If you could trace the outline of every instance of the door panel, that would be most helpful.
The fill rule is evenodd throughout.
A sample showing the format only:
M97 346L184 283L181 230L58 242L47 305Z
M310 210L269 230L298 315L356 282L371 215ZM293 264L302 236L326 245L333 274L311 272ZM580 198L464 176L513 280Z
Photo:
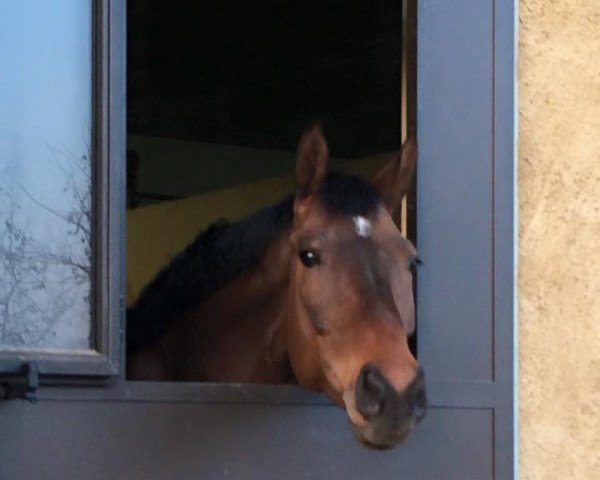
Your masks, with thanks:
M419 354L430 379L490 381L493 377L493 309L491 284L493 272L492 249L493 223L493 130L491 122L494 104L493 91L493 25L494 15L492 2L469 0L460 2L420 1L418 62L419 94L419 116L418 225L419 253L424 262L419 279Z
M513 347L515 286L513 281L515 260L514 237L514 165L515 3L473 0L457 2L428 0L419 2L418 25L418 116L419 160L417 188L417 228L418 248L424 263L417 281L418 353L429 380L435 387L434 395L443 401L439 405L491 407L494 427L490 432L494 446L494 478L513 478L515 420L513 408L515 351ZM482 445L489 439L481 437Z
M218 479L222 478L249 479L368 479L415 478L425 480L439 480L441 471L445 480L492 479L492 409L433 408L422 425L402 448L384 452L368 451L357 443L350 432L344 412L337 407L325 405L207 405L170 403L45 401L35 405L19 402L0 405L0 423L4 440L0 445L0 478L21 479L93 478L130 479Z

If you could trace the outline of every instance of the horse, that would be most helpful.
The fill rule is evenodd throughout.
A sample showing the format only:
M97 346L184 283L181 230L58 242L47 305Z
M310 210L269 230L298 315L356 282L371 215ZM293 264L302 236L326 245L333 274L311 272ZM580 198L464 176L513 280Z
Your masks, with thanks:
M400 444L424 417L427 407L424 373L409 348L408 339L415 329L413 273L419 261L413 244L402 236L391 217L411 184L418 150L413 136L382 169L371 183L353 176L327 170L328 146L319 126L307 130L299 141L296 171L297 193L244 219L233 223L219 222L203 232L147 285L127 314L128 379L137 380L293 384L323 392L346 411L353 434L368 448L385 449Z

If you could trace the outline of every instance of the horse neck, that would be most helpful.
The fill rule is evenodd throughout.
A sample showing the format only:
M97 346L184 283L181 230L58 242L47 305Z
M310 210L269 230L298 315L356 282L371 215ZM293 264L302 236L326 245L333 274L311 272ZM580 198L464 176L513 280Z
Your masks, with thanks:
M289 240L289 232L284 232L271 242L256 268L248 275L244 293L249 305L253 306L254 310L250 316L260 327L256 330L263 341L257 342L257 346L262 346L264 350L259 347L258 356L263 355L268 362L276 364L287 361L287 356L285 334L285 322L287 317L289 286L289 272L292 250Z
M264 254L255 267L232 282L205 302L189 319L192 333L187 340L189 347L188 355L197 356L191 363L193 369L184 374L187 379L232 382L284 382L289 374L284 325L286 316L291 248L288 238L289 232L283 232L269 243ZM204 343L206 338L218 338L219 342ZM193 365L204 365L202 372L195 370ZM203 343L201 349L196 341Z

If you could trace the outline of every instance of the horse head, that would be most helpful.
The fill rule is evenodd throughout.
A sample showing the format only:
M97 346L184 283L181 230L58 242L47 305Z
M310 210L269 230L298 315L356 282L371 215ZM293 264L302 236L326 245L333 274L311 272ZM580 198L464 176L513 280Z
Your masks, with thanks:
M290 268L289 312L286 325L286 335L291 365L300 385L326 392L331 399L346 410L353 432L362 443L373 448L389 448L403 441L426 412L425 382L422 370L409 348L408 339L415 329L415 310L413 296L413 272L418 259L414 246L401 235L392 217L409 187L414 172L417 152L415 139L408 140L400 153L384 166L372 184L341 174L327 173L328 147L320 129L316 127L303 135L299 145L297 169L297 194L294 202L293 223L289 239L293 253Z

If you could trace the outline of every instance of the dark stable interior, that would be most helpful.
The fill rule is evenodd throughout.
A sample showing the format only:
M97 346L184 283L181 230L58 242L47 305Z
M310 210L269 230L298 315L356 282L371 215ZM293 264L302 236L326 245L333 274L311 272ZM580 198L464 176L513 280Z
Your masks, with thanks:
M400 141L401 24L402 6L401 0L373 0L350 2L346 0L261 0L206 1L182 0L174 3L161 0L131 0L128 4L128 132L133 133L214 143L293 151L304 128L317 119L322 122L333 156L350 159L398 149Z

